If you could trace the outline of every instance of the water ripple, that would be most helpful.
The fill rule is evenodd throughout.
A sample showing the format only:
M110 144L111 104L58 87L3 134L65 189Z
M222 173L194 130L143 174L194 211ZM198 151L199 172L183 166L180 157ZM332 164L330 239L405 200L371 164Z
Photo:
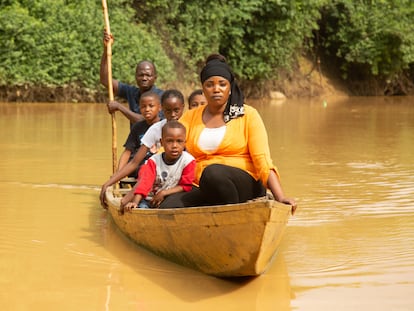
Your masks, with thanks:
M313 226L323 223L341 221L345 218L367 216L374 217L403 216L412 215L414 211L414 166L391 163L378 162L350 162L346 165L351 170L340 171L340 175L335 171L326 170L319 176L317 185L308 185L306 189L311 189L309 194L300 200L299 208L295 217L291 219L290 224L301 226ZM326 163L320 163L321 166L326 166Z
M9 182L5 181L7 182L1 182L2 184L15 185L21 187L43 188L48 188L69 189L76 189L91 190L100 191L101 187L102 186L92 185L72 184L68 184L48 183L42 184L38 183L20 182Z

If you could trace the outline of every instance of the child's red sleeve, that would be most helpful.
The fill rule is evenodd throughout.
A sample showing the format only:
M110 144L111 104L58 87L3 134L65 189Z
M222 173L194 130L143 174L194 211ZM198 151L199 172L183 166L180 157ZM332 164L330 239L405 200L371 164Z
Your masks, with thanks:
M145 198L149 193L152 189L156 176L156 166L155 162L150 159L145 163L145 164L141 166L138 173L137 186L135 189L134 194L140 194Z
M192 185L195 177L195 170L196 164L195 160L193 160L183 169L182 174L180 180L178 184L181 186L186 193L192 189Z

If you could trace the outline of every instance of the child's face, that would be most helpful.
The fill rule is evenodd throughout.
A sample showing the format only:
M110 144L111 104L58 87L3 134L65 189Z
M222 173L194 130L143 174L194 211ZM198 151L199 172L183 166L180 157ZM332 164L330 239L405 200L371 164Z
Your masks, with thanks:
M177 120L182 116L184 109L184 103L179 99L175 97L170 97L165 100L162 105L162 109L165 117L168 121L173 120Z
M205 105L207 103L206 99L204 95L195 95L192 99L190 103L189 104L189 109L192 109L202 105Z
M159 99L156 98L152 96L146 96L148 97L141 98L140 101L140 111L142 115L149 125L150 124L151 124L158 121L159 119L159 113L161 108L160 104Z
M185 141L186 137L185 132L182 128L168 128L163 135L161 142L164 148L165 152L165 160L168 162L172 162L179 158L185 148Z

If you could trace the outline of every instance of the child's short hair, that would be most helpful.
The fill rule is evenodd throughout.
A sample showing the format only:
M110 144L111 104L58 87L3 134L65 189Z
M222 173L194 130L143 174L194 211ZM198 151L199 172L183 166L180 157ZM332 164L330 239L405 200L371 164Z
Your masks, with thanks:
M151 97L157 99L158 102L160 102L160 98L158 94L151 90L147 91L145 91L145 92L141 94L139 101L140 101L145 98L147 97Z
M185 136L186 134L186 129L184 125L178 121L176 120L171 120L167 122L166 123L162 128L162 136L164 136L168 129L174 128L178 128L183 130Z
M169 90L165 90L161 98L161 104L163 105L168 98L174 98L174 97L179 99L183 105L184 103L184 97L182 93L179 90L175 89L167 89Z
M189 95L188 100L188 104L190 104L192 100L193 100L195 96L199 95L203 95L203 93L202 89L197 89L195 90Z

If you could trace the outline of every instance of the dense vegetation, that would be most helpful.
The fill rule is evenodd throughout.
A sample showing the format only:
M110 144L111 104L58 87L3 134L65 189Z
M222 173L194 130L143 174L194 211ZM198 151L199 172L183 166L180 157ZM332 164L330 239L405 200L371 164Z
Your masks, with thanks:
M295 68L299 55L318 60L331 71L348 81L355 93L388 94L412 94L414 76L414 2L410 0L334 0L231 0L214 2L202 0L108 0L111 30L115 37L113 49L113 76L120 80L134 83L134 66L140 59L151 59L156 63L159 75L158 85L197 82L197 73L205 57L213 51L225 54L245 89L264 89L267 81L276 81ZM1 0L0 8L0 87L25 86L67 87L74 86L94 92L101 89L99 85L99 65L102 49L103 18L101 1L67 0Z
M373 81L379 88L378 93L401 94L412 93L412 86L414 78L414 0L397 0L361 1L341 0L322 7L322 17L319 22L320 28L318 32L323 57L330 60L341 69L342 77L349 80L354 88L360 88L362 93L364 89L370 89L369 84Z

